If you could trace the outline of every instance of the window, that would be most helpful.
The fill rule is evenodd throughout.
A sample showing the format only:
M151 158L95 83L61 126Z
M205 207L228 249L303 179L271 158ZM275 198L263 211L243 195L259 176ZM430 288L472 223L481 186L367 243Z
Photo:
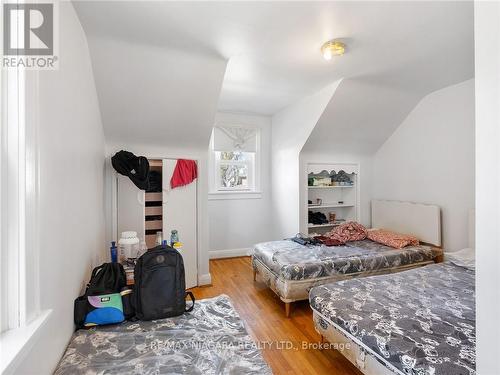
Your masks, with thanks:
M217 180L217 190L221 191L230 190L254 190L254 179L253 174L255 153L238 151L215 151L215 157L217 162L216 166Z
M213 131L210 150L211 154L210 189L212 200L214 195L220 197L223 195L232 196L243 198L245 193L250 194L252 198L258 197L259 189L259 157L260 131L256 128L237 126L216 126Z
M0 304L1 308L0 331L0 346L2 346L2 355L0 359L0 372L10 373L22 357L20 353L29 351L31 342L36 339L35 333L49 318L51 310L40 311L40 284L38 276L39 255L38 248L38 85L39 74L36 70L28 72L21 68L0 70L0 245Z
M2 96L1 169L1 232L2 284L1 288L2 310L1 331L19 327L25 320L25 295L23 286L24 274L25 225L26 217L24 209L26 203L24 191L27 176L22 172L26 169L25 148L25 119L24 100L25 74L24 70L2 70Z

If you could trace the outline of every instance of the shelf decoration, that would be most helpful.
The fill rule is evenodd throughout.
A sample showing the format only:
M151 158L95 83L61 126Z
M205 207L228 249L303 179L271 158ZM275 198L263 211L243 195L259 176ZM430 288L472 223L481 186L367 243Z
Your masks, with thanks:
M348 173L341 169L338 173L333 169L330 173L326 170L322 170L321 172L316 174L312 172L308 174L308 186L313 187L343 186L352 186L353 182L350 177Z
M358 190L354 187L359 186L358 171L359 166L354 163L324 163L318 164L308 163L307 186L307 200L306 211L308 215L303 221L307 220L307 228L306 230L309 234L314 233L325 233L347 221L355 221L359 220L359 203Z
M331 184L331 180L330 173L326 170L324 170L317 174L311 173L308 176L309 185L312 186L330 186Z

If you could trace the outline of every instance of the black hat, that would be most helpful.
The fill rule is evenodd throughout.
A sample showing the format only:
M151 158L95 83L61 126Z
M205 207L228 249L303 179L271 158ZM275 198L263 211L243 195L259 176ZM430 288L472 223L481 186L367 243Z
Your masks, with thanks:
M135 185L140 189L145 190L149 189L149 163L146 157L141 156L137 157L132 153L127 151L121 150L114 155L111 159L112 165L117 172L125 176L128 176Z

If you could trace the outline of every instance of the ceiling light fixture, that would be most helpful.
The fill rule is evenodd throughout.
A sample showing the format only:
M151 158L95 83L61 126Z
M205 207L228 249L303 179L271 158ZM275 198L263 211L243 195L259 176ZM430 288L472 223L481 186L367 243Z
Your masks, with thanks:
M346 45L343 43L339 41L334 40L330 40L323 44L322 48L321 46L321 51L325 60L331 60L332 57L336 55L337 56L343 55L345 53L345 49Z

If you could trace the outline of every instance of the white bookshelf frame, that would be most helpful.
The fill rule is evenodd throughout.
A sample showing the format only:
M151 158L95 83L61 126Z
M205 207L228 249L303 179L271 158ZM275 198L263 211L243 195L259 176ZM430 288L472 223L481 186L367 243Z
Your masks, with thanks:
M307 230L306 234L314 232L315 230L324 228L328 230L339 224L331 224L313 225L308 223L308 214L309 210L316 210L324 212L328 217L328 210L324 209L335 209L354 208L354 216L352 219L359 222L361 216L360 209L360 177L361 173L360 168L360 164L356 162L307 162L305 166L305 201L302 203L305 207L305 214L302 219L303 225L301 226ZM333 169L337 172L342 169L347 169L346 166L356 174L354 185L338 186L308 186L308 176L311 171L317 173L323 170L328 170L329 172ZM341 204L333 202L323 202L320 206L314 203L310 205L307 203L311 195L311 191L315 192L322 189L338 191L336 189L354 189L354 201Z

